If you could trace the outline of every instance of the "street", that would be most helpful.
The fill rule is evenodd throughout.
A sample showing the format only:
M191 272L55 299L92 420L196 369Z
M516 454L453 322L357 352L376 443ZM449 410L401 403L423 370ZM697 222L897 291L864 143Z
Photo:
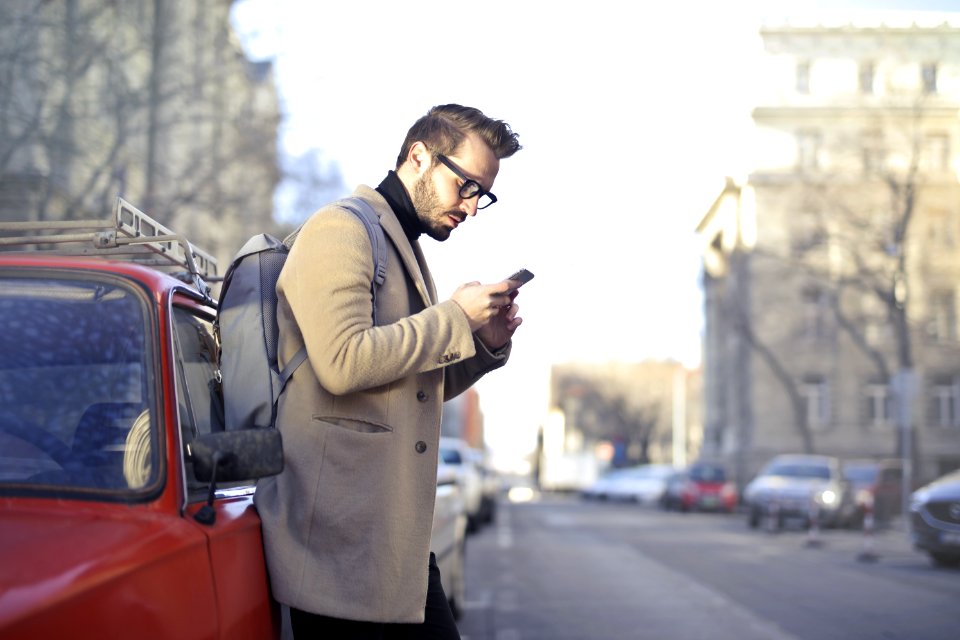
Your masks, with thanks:
M960 570L935 569L924 554L912 550L902 525L867 537L860 531L828 530L812 534L798 529L775 533L747 528L745 515L670 513L639 505L584 501L575 496L536 495L528 502L501 501L495 522L467 539L467 603L459 627L464 640L586 640L642 638L670 639L765 640L880 638L941 639L958 637L960 626ZM876 557L872 562L861 559L864 550Z

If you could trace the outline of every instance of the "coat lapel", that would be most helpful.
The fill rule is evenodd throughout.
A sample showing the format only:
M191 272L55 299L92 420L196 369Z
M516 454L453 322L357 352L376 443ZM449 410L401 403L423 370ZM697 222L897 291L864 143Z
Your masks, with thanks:
M381 225L393 244L424 302L425 307L436 302L436 294L431 276L426 266L426 262L418 243L411 243L407 238L398 220L392 211L387 206L385 211L379 210Z

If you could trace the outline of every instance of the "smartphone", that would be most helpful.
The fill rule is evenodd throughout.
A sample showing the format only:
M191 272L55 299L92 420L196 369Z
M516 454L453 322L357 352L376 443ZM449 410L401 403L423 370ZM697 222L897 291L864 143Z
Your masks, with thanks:
M534 278L534 274L528 270L523 268L510 275L507 279L519 282L518 288L524 284L528 282ZM511 292L513 291L511 288Z

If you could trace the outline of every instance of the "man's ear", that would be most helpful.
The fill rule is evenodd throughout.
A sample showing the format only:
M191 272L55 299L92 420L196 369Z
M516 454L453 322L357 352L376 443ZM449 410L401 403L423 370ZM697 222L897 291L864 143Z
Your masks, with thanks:
M418 176L423 175L430 167L432 163L432 155L423 143L419 141L411 146L408 156L408 161Z

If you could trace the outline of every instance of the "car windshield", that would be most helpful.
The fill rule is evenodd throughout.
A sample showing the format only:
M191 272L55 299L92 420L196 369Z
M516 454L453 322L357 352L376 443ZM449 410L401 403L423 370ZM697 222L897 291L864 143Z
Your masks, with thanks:
M796 478L805 478L828 479L832 476L829 467L823 464L800 462L781 462L772 464L765 472L765 475Z
M130 286L115 278L91 279L8 276L0 272L0 492L44 491L94 493L110 498L147 485L157 476L150 413L152 391L148 373L149 347L146 342L145 304Z
M855 466L849 465L844 468L844 474L847 480L857 483L872 483L877 479L879 471L879 467L874 465L859 465Z
M691 480L699 482L725 482L726 476L724 468L715 466L699 465L690 468L689 472L689 476Z

